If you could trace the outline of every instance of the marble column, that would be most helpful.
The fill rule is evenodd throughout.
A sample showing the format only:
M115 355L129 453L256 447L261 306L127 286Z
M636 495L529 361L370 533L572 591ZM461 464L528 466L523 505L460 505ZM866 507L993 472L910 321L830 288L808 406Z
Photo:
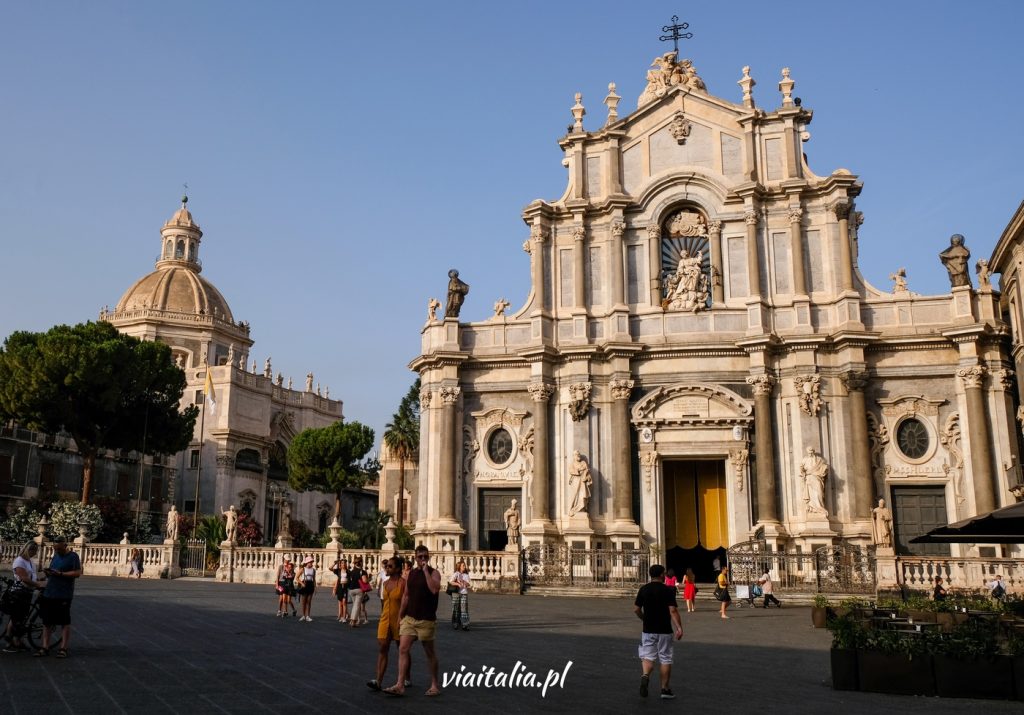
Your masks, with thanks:
M745 212L744 218L747 229L746 234L749 293L750 297L760 297L759 254L757 241L759 217L756 210L750 209Z
M660 306L662 301L661 278L661 228L657 225L651 225L647 227L649 252L650 290L650 304L653 306Z
M839 228L840 270L839 281L841 290L846 291L853 290L853 272L851 246L849 230L849 221L850 203L841 201L830 206L837 219Z
M610 389L613 400L611 413L612 443L612 467L614 471L612 500L613 504L613 518L619 522L632 521L632 486L630 456L630 424L628 414L628 400L635 382L629 379L615 379L610 382Z
M553 390L553 386L545 383L532 383L527 387L534 404L534 439L533 472L529 496L532 507L531 521L545 522L550 520L549 494L550 490L550 471L548 402Z
M610 301L613 306L620 306L625 304L624 283L623 238L626 225L621 219L615 219L611 225L611 247L609 261L609 273L611 281L611 292Z
M578 225L573 228L572 233L574 241L574 249L573 253L574 263L574 305L577 310L585 310L585 276L586 230L582 225Z
M544 275L544 253L545 243L549 233L546 228L535 223L531 228L530 238L524 243L523 247L531 256L531 277L535 298L535 312L541 312L545 310L546 293Z
M959 369L957 373L961 380L964 388L967 406L968 430L970 443L972 482L974 491L976 514L983 514L993 510L997 507L994 485L990 430L985 407L985 396L983 390L984 377L987 371L985 367L977 365Z
M772 376L766 374L746 377L746 382L752 386L755 396L754 419L756 462L756 489L758 512L758 523L779 521L775 487L774 444L771 414L771 392L775 381Z
M712 305L722 305L724 302L723 269L721 236L722 222L714 219L708 223L708 231L711 259Z
M455 494L456 472L459 462L458 456L460 451L456 426L456 406L461 389L457 386L445 386L440 389L440 395L443 401L442 414L442 447L439 463L439 500L438 515L441 520L455 520Z
M839 376L848 393L849 407L849 432L852 451L851 458L851 471L852 501L850 505L853 516L859 520L871 519L872 509L875 504L874 484L872 475L870 446L864 390L868 382L867 372L848 371Z
M793 266L794 287L793 294L802 296L808 294L806 283L804 254L802 234L802 220L803 210L798 207L794 207L789 210L791 245L791 254Z

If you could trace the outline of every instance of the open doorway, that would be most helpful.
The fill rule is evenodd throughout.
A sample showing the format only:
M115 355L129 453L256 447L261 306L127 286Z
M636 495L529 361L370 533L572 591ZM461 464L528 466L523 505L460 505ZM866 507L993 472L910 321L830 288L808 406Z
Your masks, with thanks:
M688 568L693 569L697 582L710 583L717 574L716 566L726 565L726 551L729 545L725 472L724 460L668 460L663 464L666 567L672 569L680 579Z

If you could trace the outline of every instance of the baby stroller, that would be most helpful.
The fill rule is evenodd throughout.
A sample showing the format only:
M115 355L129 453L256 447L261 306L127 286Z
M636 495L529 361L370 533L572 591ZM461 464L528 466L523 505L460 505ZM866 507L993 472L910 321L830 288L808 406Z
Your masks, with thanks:
M755 584L751 584L747 585L736 585L736 600L752 608L754 607L754 599L761 595L761 588Z

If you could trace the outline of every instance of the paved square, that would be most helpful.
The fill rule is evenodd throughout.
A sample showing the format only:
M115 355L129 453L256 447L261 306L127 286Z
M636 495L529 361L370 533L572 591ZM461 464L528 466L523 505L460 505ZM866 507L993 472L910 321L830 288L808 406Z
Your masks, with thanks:
M423 697L428 683L420 647L413 653L413 686L404 698L390 698L365 687L375 668L377 602L371 599L371 626L353 629L336 622L334 597L324 588L314 598L312 623L275 618L276 598L272 587L191 580L162 581L86 578L79 580L73 611L74 628L69 659L33 658L25 654L0 654L0 713L23 714L91 713L428 712L560 712L615 713L644 711L713 712L783 711L789 713L917 713L1020 712L1020 703L936 699L835 692L829 686L828 633L811 627L808 608L732 609L733 619L721 621L712 602L699 603L697 614L682 614L686 635L676 646L672 684L677 700L660 701L656 676L648 700L638 697L639 669L636 653L641 623L632 613L632 600L527 597L478 594L471 597L471 631L451 631L445 611L446 597L441 595L438 643L442 673L493 667L496 673L512 671L518 660L543 683L549 670L565 674L564 687L551 686L543 698L540 687L447 687L440 698ZM387 683L393 682L398 656L394 650Z

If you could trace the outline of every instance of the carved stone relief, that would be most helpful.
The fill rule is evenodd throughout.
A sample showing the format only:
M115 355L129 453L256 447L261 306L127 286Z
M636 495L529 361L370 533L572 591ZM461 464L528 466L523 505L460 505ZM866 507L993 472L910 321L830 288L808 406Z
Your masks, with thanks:
M591 406L590 397L593 385L589 382L582 382L569 385L570 399L569 410L572 421L578 422L584 419L588 413Z
M870 458L875 494L884 494L885 471L884 466L884 451L890 440L889 432L885 424L869 411L866 416L868 425L868 434L870 453Z
M643 470L645 481L645 488L649 493L652 489L653 478L658 458L658 451L648 451L646 452L641 452L639 456L639 460Z
M950 458L942 463L944 471L950 479L952 485L957 506L957 516L961 516L961 507L966 501L963 488L964 468L964 456L963 452L961 427L958 413L951 413L947 419L940 435L940 442L946 449Z
M793 381L798 394L798 397L801 410L806 414L813 417L818 415L821 407L820 390L820 376L816 374L796 376Z
M504 408L494 408L489 410L472 413L463 428L463 473L477 482L509 482L518 483L532 475L532 428L524 434L524 419L528 413ZM525 454L524 446L529 449L529 456Z
M749 449L745 446L744 448L730 452L730 460L736 473L736 484L738 491L743 491L746 478L746 474L749 457Z

